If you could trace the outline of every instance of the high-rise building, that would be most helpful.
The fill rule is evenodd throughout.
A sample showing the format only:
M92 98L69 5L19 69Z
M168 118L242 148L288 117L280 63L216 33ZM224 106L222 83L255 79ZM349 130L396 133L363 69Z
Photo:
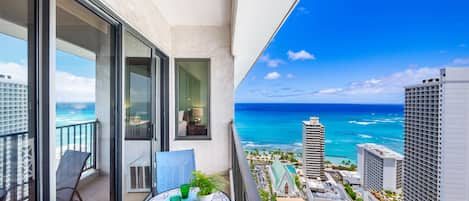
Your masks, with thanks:
M324 169L324 139L325 129L323 125L319 121L319 117L310 117L310 121L303 121L303 164L304 172L305 176L309 179L315 179L320 178L321 180L325 180Z
M358 170L361 180L361 184L365 190L389 190L395 192L399 192L402 188L402 164L404 156L384 146L371 143L364 144L357 144L357 150Z
M0 171L4 173L0 180L3 184L20 184L25 182L32 174L30 145L28 143L28 124L27 85L20 82L16 81L9 75L0 74L0 154L0 158L4 159L0 163ZM28 188L22 188L16 193L21 194L28 194Z
M469 200L469 153L467 149L469 142L469 68L446 68L441 70L439 78L425 80L420 84L406 87L405 92L405 149L404 172L404 200L408 201L421 200L440 200L444 201L461 200Z
M14 133L23 132L28 130L28 119L27 90L27 85L19 82L14 81L10 75L6 75L0 74L0 135L10 134Z

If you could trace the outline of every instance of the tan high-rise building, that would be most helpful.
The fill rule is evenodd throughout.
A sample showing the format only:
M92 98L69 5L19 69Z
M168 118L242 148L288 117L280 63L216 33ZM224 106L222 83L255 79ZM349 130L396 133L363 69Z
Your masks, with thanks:
M305 176L309 179L314 179L321 178L321 180L325 180L324 169L324 139L325 129L323 125L319 121L319 117L310 117L310 121L303 121L303 167Z

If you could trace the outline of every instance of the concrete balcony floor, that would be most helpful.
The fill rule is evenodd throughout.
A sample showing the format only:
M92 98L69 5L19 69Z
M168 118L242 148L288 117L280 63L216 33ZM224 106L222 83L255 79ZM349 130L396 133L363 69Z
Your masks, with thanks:
M110 192L109 181L109 176L94 176L91 178L87 178L84 182L80 182L78 190L84 201L110 201L109 196ZM123 197L125 201L143 201L148 194L149 193L125 193Z

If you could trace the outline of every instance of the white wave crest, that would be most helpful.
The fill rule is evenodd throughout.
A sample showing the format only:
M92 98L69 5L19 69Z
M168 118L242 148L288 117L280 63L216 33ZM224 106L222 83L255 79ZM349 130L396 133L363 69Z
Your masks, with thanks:
M348 123L360 125L366 125L375 124L378 122L372 121L349 121Z
M368 139L373 138L372 136L364 134L359 134L358 136L362 138Z

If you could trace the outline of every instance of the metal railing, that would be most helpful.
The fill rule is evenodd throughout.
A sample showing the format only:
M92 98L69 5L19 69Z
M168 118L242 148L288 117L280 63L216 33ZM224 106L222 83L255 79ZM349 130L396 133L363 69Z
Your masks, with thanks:
M7 200L29 200L29 191L31 190L32 176L32 159L33 161L32 149L33 139L29 137L28 132L20 132L4 135L0 135L0 188L9 190ZM86 164L83 171L96 168L96 148L97 130L98 120L81 123L56 127L56 159L58 162L66 150L73 150L92 153Z
M30 190L27 184L32 175L32 150L29 144L28 132L19 132L17 133L8 134L0 136L0 188L10 190L6 200L27 200Z
M57 154L58 153L56 157L57 161L60 161L60 157L63 155L66 150L72 150L91 153L90 157L87 161L84 170L92 169L96 168L96 140L97 136L96 133L98 122L96 119L95 121L91 121L75 124L70 125L60 126L56 128L56 148Z
M235 127L233 121L230 124L230 130L232 141L232 167L233 177L234 193L234 197L236 201L261 201L258 191L257 186L254 180L252 175L242 147Z

